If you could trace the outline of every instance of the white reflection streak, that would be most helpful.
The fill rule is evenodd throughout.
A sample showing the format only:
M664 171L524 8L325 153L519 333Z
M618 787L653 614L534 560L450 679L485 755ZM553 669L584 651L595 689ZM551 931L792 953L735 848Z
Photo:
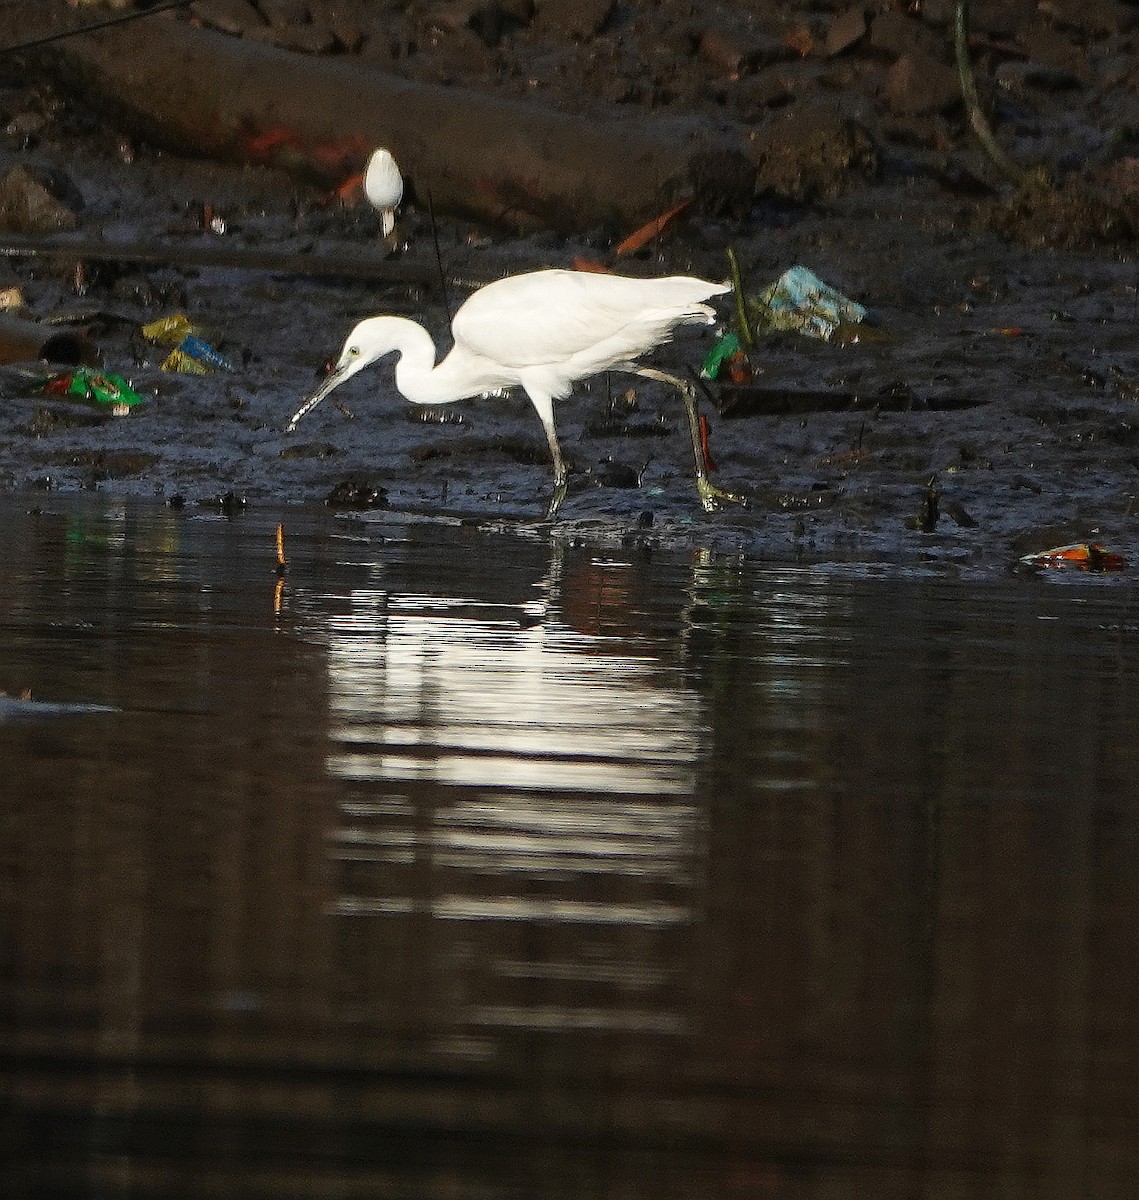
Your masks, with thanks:
M695 784L693 766L700 749L699 709L694 696L685 689L662 687L656 661L598 652L598 641L539 626L523 629L511 623L412 613L406 597L397 612L384 612L366 599L359 610L333 624L330 648L332 738L344 748L328 757L329 774L348 781L429 781L452 786L663 796L690 795ZM422 603L438 608L439 600L426 597Z
M592 1029L676 1035L686 1022L672 1007L678 993L661 982L637 992L620 981L671 974L654 959L694 921L690 897L701 856L702 822L692 797L705 733L698 697L652 658L617 654L604 640L550 625L519 626L517 606L504 611L483 603L366 592L353 597L353 612L332 622L329 642L330 734L336 749L325 759L329 773L346 784L341 827L329 839L331 860L375 870L376 895L358 881L329 906L338 918L388 920L428 914L437 925L436 948L464 1001L453 1012L454 1023L486 1029ZM596 1004L596 986L586 989L590 1003L550 1003L540 995L523 1005L500 995L496 974L508 995L524 980L552 978L607 978L613 1004ZM480 973L459 948L495 944L496 932L523 925L534 931L534 957Z

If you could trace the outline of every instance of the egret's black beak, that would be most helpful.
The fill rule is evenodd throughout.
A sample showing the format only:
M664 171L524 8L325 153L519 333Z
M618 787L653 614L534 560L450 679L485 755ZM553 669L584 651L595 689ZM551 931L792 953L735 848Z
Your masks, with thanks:
M289 433L293 432L298 422L322 401L345 378L348 373L345 366L334 366L317 388L301 405L286 424L284 432Z

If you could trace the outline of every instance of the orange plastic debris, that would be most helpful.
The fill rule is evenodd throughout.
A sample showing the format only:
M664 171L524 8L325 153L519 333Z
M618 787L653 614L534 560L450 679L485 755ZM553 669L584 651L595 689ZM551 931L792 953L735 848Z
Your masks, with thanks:
M1088 570L1112 571L1125 569L1128 565L1126 560L1122 555L1108 550L1098 542L1071 544L1024 556L1019 560L1026 565L1060 567L1075 566Z
M618 257L634 253L664 233L692 203L692 198L690 197L681 201L630 234L618 244L614 253Z
M730 357L726 363L728 378L734 384L740 385L751 383L753 378L753 373L751 361L745 352L740 351Z
M357 172L350 175L335 189L334 193L344 207L352 207L363 197L364 172Z

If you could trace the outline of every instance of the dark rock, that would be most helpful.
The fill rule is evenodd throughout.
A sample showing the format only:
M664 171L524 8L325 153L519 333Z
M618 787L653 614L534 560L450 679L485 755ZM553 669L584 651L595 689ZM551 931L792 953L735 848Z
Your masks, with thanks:
M1088 37L1094 37L1123 32L1136 28L1137 19L1134 9L1115 0L1042 0L1039 6L1042 15L1051 19L1062 28L1068 28Z
M1081 87L1081 80L1070 71L1033 61L1010 61L1001 64L994 73L997 83L1010 92L1021 93L1028 89L1052 93L1058 93L1072 90Z
M249 0L196 0L191 6L191 13L205 25L232 35L240 35L253 29L265 26L265 20Z
M507 3L477 3L468 17L467 25L486 46L493 48L499 45L502 38L527 25L533 16L533 7L529 0L507 0Z
M334 486L327 496L325 502L331 508L361 510L387 507L388 501L387 491L382 487L360 477L352 476L341 481Z
M856 183L876 176L879 168L878 154L871 137L860 124L829 108L803 108L799 105L775 115L764 128L755 131L749 153L757 169L757 191L770 193L780 199L801 203L838 195Z
M310 0L309 7L312 24L329 32L339 48L350 53L356 53L363 44L366 34L372 27L370 16L363 0Z
M730 99L742 120L750 124L765 118L765 110L783 107L792 101L798 93L787 73L777 69L769 69L761 73L740 81L730 94Z
M718 68L734 79L786 58L787 50L782 42L754 29L742 22L734 28L719 25L700 34L695 42L697 52L702 60Z
M1016 40L1018 45L1023 48L1029 61L1061 71L1087 82L1090 77L1088 59L1069 37L1040 22L1035 22L1018 32Z
M823 47L824 56L830 57L839 54L853 46L865 36L868 28L864 6L859 5L836 15L829 24Z
M276 25L259 27L247 32L246 36L252 40L265 42L284 50L316 55L329 53L336 48L337 40L329 27L304 24L302 25Z
M18 165L11 168L0 181L0 228L10 232L29 234L42 234L69 231L76 228L78 220L74 211L61 201L25 168Z
M891 67L884 82L884 97L892 111L900 115L915 116L944 112L961 101L960 81L954 69L919 51L901 56Z
M876 16L871 24L869 44L874 49L896 58L921 52L931 57L948 57L950 48L945 38L935 33L925 25L906 16L901 12L891 9Z
M968 12L968 27L971 35L983 35L990 38L1000 39L1014 36L1018 31L1038 18L1039 14L1033 0L984 0L970 6Z
M546 0L537 9L533 24L538 30L583 41L587 41L598 35L609 21L615 7L615 0Z
M306 0L259 0L259 7L268 24L278 27L284 27L308 23L311 15Z

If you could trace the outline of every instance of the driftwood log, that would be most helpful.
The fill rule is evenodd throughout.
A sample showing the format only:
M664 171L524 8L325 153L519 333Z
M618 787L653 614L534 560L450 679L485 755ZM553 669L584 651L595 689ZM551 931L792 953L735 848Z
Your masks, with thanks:
M434 209L517 230L550 227L567 232L607 224L626 230L690 195L698 208L722 209L746 204L754 188L754 171L743 154L741 142L701 122L616 113L609 119L564 114L535 104L499 99L468 90L412 82L344 57L309 57L158 16L123 27L70 38L40 52L41 66L130 131L170 150L231 161L269 163L333 186L362 168L370 150L383 145L392 151L416 201L431 200Z

